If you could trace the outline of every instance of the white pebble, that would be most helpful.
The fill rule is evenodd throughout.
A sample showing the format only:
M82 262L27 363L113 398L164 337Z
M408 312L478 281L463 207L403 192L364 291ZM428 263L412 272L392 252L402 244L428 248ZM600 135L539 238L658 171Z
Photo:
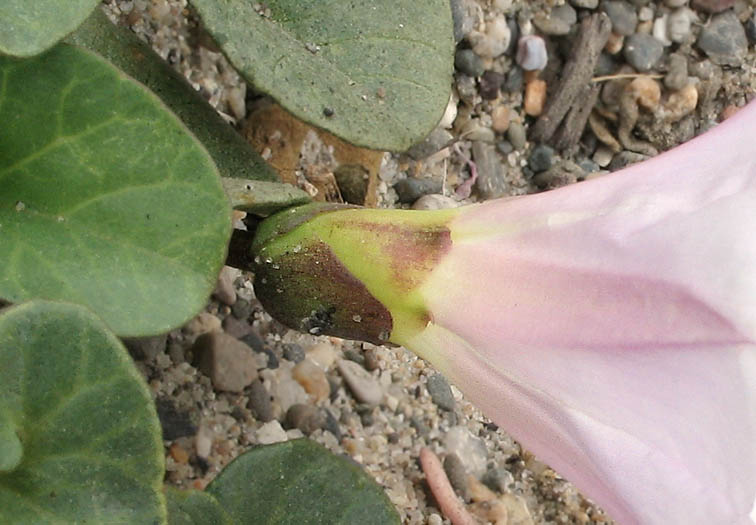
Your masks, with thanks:
M518 42L518 47L516 57L516 61L524 70L529 71L541 70L546 66L548 59L547 52L544 40L540 36L534 35L528 35L520 38Z
M655 19L653 25L652 32L652 36L661 42L665 47L671 45L671 42L668 37L668 15L664 13L664 15Z
M261 426L255 433L255 437L260 444L269 444L288 441L288 436L277 420L273 420Z
M673 42L682 43L687 39L691 32L691 18L689 10L685 6L674 11L669 15L667 23L667 37Z

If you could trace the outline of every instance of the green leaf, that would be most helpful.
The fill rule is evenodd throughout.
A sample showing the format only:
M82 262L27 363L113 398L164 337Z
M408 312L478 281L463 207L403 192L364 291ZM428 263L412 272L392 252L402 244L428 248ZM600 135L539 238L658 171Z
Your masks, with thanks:
M161 488L164 469L160 428L153 402L145 384L123 346L98 318L80 306L37 301L11 308L0 314L0 415L12 424L23 448L22 460L13 468L0 472L0 524L120 523L160 523L165 521L165 508ZM5 447L0 436L0 451Z
M86 48L102 56L122 71L146 86L168 106L196 136L208 150L222 176L277 182L278 178L274 170L255 152L247 141L226 122L217 113L187 81L186 79L127 28L114 25L101 10L97 9L73 34L68 37L67 41Z
M166 498L168 513L168 525L232 525L232 521L214 497L208 493L194 490L180 490L166 485L164 491Z
M154 95L94 54L63 43L44 55L22 61L0 57L0 175L0 296L14 303L32 298L60 299L83 304L99 314L118 335L136 336L165 332L188 320L204 306L223 263L230 230L230 208L211 158L196 140Z
M101 0L1 0L0 5L0 53L22 57L36 55L51 47L73 30L90 14Z
M346 458L335 455L316 442L306 439L301 439L255 448L240 456L223 469L207 488L236 523L254 523L258 525L307 524L355 524L368 525L399 524L399 516L381 487L355 463Z
M323 128L357 145L380 150L404 151L431 131L441 118L448 102L453 66L454 47L449 0L392 0L387 2L328 0L273 0L265 2L254 0L192 0L204 23L233 64L256 88L269 94L300 119Z

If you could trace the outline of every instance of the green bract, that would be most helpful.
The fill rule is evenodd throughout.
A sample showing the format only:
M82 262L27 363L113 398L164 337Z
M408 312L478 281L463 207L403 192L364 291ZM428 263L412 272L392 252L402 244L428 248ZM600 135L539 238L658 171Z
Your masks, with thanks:
M450 8L447 0L393 0L388 2L327 0L323 1L277 0L262 3L255 0L192 0L204 23L233 64L256 88L269 94L300 119L326 129L352 143L369 148L403 151L429 133L441 118L449 98L454 49Z
M22 61L0 57L0 122L4 122L0 142L0 278L0 296L15 302L37 297L68 300L88 306L99 314L119 335L139 335L164 332L184 322L203 307L223 262L230 229L230 210L214 165L205 150L156 97L94 54L63 43L46 54Z
M3 0L0 4L0 53L18 56L30 56L40 53L52 46L78 26L98 4L100 0Z
M31 302L0 313L0 459L0 524L89 523L156 523L165 519L165 509L160 489L163 476L163 450L157 416L149 393L125 349L95 316L79 306L59 303Z

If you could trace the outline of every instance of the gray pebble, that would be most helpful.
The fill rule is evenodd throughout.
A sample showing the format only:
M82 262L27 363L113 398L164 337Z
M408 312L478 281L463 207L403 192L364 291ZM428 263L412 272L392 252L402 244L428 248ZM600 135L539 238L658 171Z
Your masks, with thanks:
M503 141L498 142L496 146L498 151L504 155L507 155L513 151L514 151L514 147L510 142L506 140L501 140Z
M340 373L356 399L361 402L370 405L377 405L382 401L383 395L383 389L373 376L362 367L356 363L341 359L337 366Z
M224 318L222 325L225 332L235 338L240 339L246 336L252 332L252 326L245 320L241 320L232 315L231 315Z
M340 192L344 200L348 203L359 205L364 204L369 182L369 173L363 166L355 164L344 164L337 167L333 172Z
M672 42L681 43L685 42L691 33L691 13L687 8L682 7L673 11L669 16L667 22L667 36Z
M341 431L340 426L337 420L330 410L324 408L323 412L325 416L325 422L322 429L332 433L336 437L337 441L341 441L342 434Z
M484 73L485 69L482 59L471 49L460 49L455 54L454 63L457 70L471 77L479 77Z
M198 368L211 379L214 388L221 391L240 392L257 378L257 363L252 350L248 345L224 333L205 333L196 339L193 349Z
M234 269L224 266L219 275L213 295L217 300L226 305L231 306L236 302L236 293L233 280L234 274Z
M601 8L608 16L612 24L613 31L619 35L628 36L632 35L635 31L638 22L637 15L635 8L629 4L623 1L613 1L605 1L601 3Z
M533 23L543 34L559 36L568 34L573 25L576 23L577 15L573 7L568 4L565 4L560 6L553 8L548 16L538 16L534 18Z
M521 92L524 86L524 75L523 70L519 67L512 67L507 74L505 81L501 88L504 91L510 93L517 93Z
M161 426L163 439L168 440L173 440L181 437L194 436L197 432L197 428L193 421L189 413L178 409L172 399L168 398L158 398L156 401L156 410Z
M365 362L365 358L364 358L363 354L353 349L348 349L344 351L344 357L349 360L359 364L360 366L364 366Z
M393 187L397 194L399 201L403 203L412 203L424 195L436 193L440 193L442 189L442 183L434 179L426 178L408 177L397 182Z
M540 144L534 147L528 159L528 166L535 172L539 172L547 170L553 165L554 150L549 146L544 144Z
M477 88L475 78L462 74L457 74L455 83L458 95L461 100L469 104L474 104L477 93Z
M184 346L176 342L172 342L168 344L168 354L172 362L177 365L186 362L186 358Z
M507 137L509 141L516 150L522 150L526 147L527 141L526 133L524 127L521 123L517 122L511 122L507 130Z
M570 0L571 5L577 8L588 9L595 9L598 5L598 0Z
M442 128L436 128L422 141L414 145L407 150L406 154L414 160L421 160L437 152L447 146L454 137L446 130Z
M737 16L731 9L712 17L708 25L704 26L696 43L699 48L706 53L715 64L720 65L740 66L747 51L748 43L744 28Z
M745 32L747 38L751 44L756 44L756 9L751 16L747 20L745 23Z
M166 349L167 341L167 333L162 335L147 337L123 338L122 341L131 354L135 359L148 360L152 360Z
M474 24L474 20L469 10L466 8L464 0L450 0L450 4L453 23L453 31L455 42L460 42L473 28Z
M626 39L623 51L623 55L629 64L638 71L644 72L650 70L656 64L663 54L664 50L663 44L651 35L643 33L637 33L630 36Z
M507 25L510 31L510 42L505 54L510 55L514 53L520 34L519 26L516 19L514 17L507 19Z
M426 386L433 401L439 408L449 411L453 411L455 407L455 401L450 386L442 374L434 374L428 378Z
M430 432L430 428L425 423L419 416L412 416L410 419L410 426L415 429L418 437L422 437L427 436Z
M587 174L599 171L600 169L599 165L591 159L586 158L578 162L578 166L583 172Z
M679 90L686 86L688 82L688 70L686 57L680 53L674 53L669 55L668 62L669 60L668 71L664 78L664 85L671 90Z
M286 413L285 422L289 428L297 428L307 435L315 431L324 427L326 422L326 417L318 408L312 405L299 403L291 406Z
M467 478L468 474L462 461L457 454L451 453L446 455L443 462L443 467L449 481L457 494L464 499L468 499L468 489Z
M501 493L505 493L509 491L509 485L514 483L514 477L509 471L502 467L490 467L484 475L481 481L492 490Z
M287 343L283 345L283 357L288 360L295 363L299 363L305 359L305 352L302 347L298 344L294 343Z
M603 52L599 54L595 70L595 76L603 76L612 74L618 69L618 65L614 57L606 52Z
M247 408L252 412L256 419L262 422L270 422L274 417L270 395L260 380L256 379L250 386L247 392L248 398Z
M533 182L539 189L546 190L550 190L573 183L584 178L585 174L578 165L570 161L564 161L548 170L537 173L533 178Z
M451 197L439 194L429 194L421 197L412 204L411 208L415 210L430 210L449 209L458 207L460 203ZM374 360L371 365L366 354L365 366L368 370L372 370L376 368Z
M509 190L509 186L505 176L504 167L497 154L495 146L482 142L473 142L472 147L472 155L477 167L478 177L475 183L475 187L479 195L486 200L500 197L506 195Z
M253 308L250 302L244 299L238 298L235 302L231 308L232 310L232 314L238 319L246 319L252 314Z
M615 155L609 164L608 169L611 171L616 171L625 167L648 159L649 156L634 152L625 150Z

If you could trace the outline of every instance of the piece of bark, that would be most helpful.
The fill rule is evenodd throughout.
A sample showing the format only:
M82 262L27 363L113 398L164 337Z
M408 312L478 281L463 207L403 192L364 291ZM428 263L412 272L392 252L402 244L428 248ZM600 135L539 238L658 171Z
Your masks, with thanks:
M557 129L552 138L551 142L555 149L562 151L569 150L576 147L579 142L587 123L590 114L597 101L601 86L597 83L592 83L583 86L578 95L577 99L579 102L574 105L568 112L561 126Z
M611 23L608 17L603 13L598 13L584 19L581 23L579 33L571 55L565 66L558 85L546 103L546 108L531 129L531 139L535 142L545 142L551 139L558 127L574 104L583 102L578 99L584 87L590 83L600 53L607 41L611 30Z

